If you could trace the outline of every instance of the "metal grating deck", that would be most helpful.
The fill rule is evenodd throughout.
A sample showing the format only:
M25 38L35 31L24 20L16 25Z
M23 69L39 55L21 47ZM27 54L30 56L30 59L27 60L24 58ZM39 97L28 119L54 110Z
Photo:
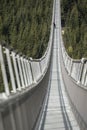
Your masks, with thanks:
M58 17L59 19L59 13L61 13L57 11L59 11L59 0L56 0L55 15L56 28L55 29L54 39L53 52L52 64L50 82L51 80L50 86L51 84L50 89L50 91L48 105L47 109L46 114L44 125L44 126L43 130L80 130L80 129L76 120L72 112L66 93L64 86L63 80L61 74L60 59L59 54L60 48L59 50L60 38L60 23Z

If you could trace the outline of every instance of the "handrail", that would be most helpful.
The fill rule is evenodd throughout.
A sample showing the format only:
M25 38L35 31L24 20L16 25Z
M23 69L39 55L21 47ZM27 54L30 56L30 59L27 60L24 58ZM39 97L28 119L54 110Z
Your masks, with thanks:
M0 45L0 65L2 73L3 78L3 82L5 91L1 93L0 94L1 95L0 98L6 98L11 95L23 90L27 88L29 88L31 89L32 84L37 85L44 76L46 72L49 65L50 58L52 46L53 40L53 34L54 28L53 24L54 18L54 8L53 11L51 26L50 35L49 39L48 46L43 56L39 59L26 58L26 56L24 56L21 54L17 53L8 47L6 46L5 42L1 42Z
M62 39L62 50L63 48L65 52L69 59L70 59L76 62L82 62L82 60L87 61L87 58L82 57L81 59L74 59L69 56L66 50Z
M55 0L54 0L53 7L53 12L52 19L50 36L48 46L46 51L42 57L43 58L38 59L34 59L26 57L21 54L17 53L11 49L10 49L4 45L1 45L0 43L0 74L2 70L2 72L4 87L3 85L4 90L1 94L0 92L0 130L24 130L29 130L35 129L35 130L39 128L40 121L44 111L45 107L43 107L44 105L47 94L49 81L50 70L50 66L52 50L52 46L54 35L54 28L53 24L54 18L54 8Z
M76 81L78 85L86 89L87 83L87 58L78 59L74 59L70 57L66 51L63 41L62 37L61 39L62 40L61 43L62 55L64 64L66 69L68 73L75 81L75 83Z

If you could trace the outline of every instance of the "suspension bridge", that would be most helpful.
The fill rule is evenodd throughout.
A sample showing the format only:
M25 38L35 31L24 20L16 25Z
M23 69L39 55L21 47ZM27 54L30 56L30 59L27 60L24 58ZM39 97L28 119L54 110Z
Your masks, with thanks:
M47 49L45 53L42 58L38 59L26 58L26 57L12 51L8 48L0 44L0 64L3 80L4 91L0 93L0 130L87 130L87 105L86 101L87 97L87 59L83 58L80 60L75 60L69 57L65 49L62 38L61 29L61 21L60 4L60 0L54 0L53 7L53 11L51 28L49 40ZM55 21L55 27L54 23Z

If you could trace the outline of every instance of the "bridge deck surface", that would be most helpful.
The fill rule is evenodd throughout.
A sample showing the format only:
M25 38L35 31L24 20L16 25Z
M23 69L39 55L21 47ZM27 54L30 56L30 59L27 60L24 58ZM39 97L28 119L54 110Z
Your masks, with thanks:
M43 130L80 130L80 129L74 115L73 115L66 93L63 82L61 74L60 64L59 51L59 41L60 43L59 36L59 23L58 19L59 19L58 15L59 15L58 11L57 11L59 6L59 2L60 1L56 0L55 17L56 26L54 34L54 38L53 53L52 62L51 73L50 82L51 80L50 86L51 84L50 88L50 92L49 96L48 105L47 109L46 114L44 125L44 126Z

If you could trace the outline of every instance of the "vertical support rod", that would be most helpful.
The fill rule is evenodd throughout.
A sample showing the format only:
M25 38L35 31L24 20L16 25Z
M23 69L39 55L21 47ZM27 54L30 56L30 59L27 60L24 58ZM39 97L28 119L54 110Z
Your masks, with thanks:
M19 55L16 56L19 69L20 78L21 80L22 88L25 88L23 75L21 64Z
M14 67L16 78L18 89L21 90L21 86L19 77L17 65L16 61L16 57L14 52L12 52L12 58Z
M83 66L82 63L79 63L78 76L77 84L78 83L82 82L79 80L81 79L82 67Z
M32 84L33 82L32 74L30 66L30 62L28 60L28 68L29 80L30 80L29 83Z
M34 79L32 67L32 60L30 63L30 67L32 78L32 82L34 82Z
M10 94L10 92L7 78L5 66L4 61L2 50L2 46L0 44L0 60L2 73L3 79L5 90L6 95L9 96Z
M26 60L26 71L28 83L28 86L30 81L29 74L28 64L28 60Z
M15 93L16 92L16 88L15 79L14 77L12 65L10 57L9 50L6 48L5 47L6 53L6 54L8 65L10 77L13 91Z
M29 82L28 77L28 73L27 62L25 58L24 59L24 65L26 78L27 86L28 87Z
M73 60L71 60L71 65L69 75L71 76L73 64Z
M22 65L23 73L25 83L25 87L27 87L27 82L25 70L24 65L24 61L23 57L21 57L21 61Z
M40 71L42 75L42 72L41 61L39 61Z

